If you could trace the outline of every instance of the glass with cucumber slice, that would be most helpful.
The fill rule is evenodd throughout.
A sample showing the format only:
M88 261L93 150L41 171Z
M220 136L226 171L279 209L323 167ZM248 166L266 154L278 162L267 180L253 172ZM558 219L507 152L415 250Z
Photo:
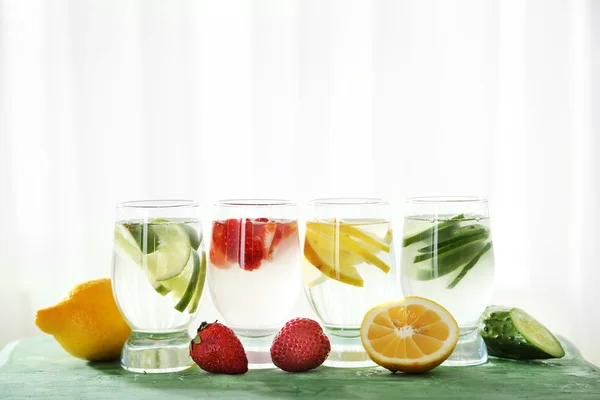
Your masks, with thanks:
M491 295L494 273L493 243L486 200L477 198L423 198L410 200L407 207L409 212L404 221L401 261L401 282L404 294L424 297L436 301L453 314L461 329L461 341L465 341L467 337L472 337L471 351L465 350L464 345L460 351L466 357L451 356L446 365L471 365L485 362L486 356L483 341L475 329Z

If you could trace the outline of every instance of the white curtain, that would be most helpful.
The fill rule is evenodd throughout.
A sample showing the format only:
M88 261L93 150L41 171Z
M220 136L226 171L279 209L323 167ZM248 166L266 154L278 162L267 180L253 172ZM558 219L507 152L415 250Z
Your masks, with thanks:
M343 1L293 0L246 1L0 0L0 316L3 323L0 346L12 339L39 334L33 324L34 310L53 303L76 282L109 274L114 206L118 201L152 198L193 198L202 201L208 219L212 200L231 197L285 197L300 200L331 196L381 196L393 201L395 232L401 232L404 197L422 195L484 195L490 198L497 268L494 302L520 306L575 343L589 360L600 364L600 353L593 339L600 334L600 313L594 303L600 277L596 251L599 235L600 131L600 1ZM207 296L199 318L212 318L215 312ZM304 299L299 299L296 314L313 315Z

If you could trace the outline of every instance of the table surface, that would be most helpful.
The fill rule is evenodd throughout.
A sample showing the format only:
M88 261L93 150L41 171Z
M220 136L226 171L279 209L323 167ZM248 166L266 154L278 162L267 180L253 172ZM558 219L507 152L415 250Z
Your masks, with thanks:
M420 398L552 399L557 398L582 399L600 399L600 369L586 362L572 345L563 340L567 354L563 359L531 362L521 362L491 358L487 364L474 367L440 367L424 375L392 374L380 368L354 369L340 369L321 367L308 373L292 374L277 370L258 370L239 376L215 375L206 373L195 367L179 373L159 374L133 374L122 370L118 362L92 363L70 357L50 336L26 339L10 343L0 353L0 399L9 398L77 399L82 398L133 398L154 399L195 398L244 399L267 398L304 398L308 397L353 399Z

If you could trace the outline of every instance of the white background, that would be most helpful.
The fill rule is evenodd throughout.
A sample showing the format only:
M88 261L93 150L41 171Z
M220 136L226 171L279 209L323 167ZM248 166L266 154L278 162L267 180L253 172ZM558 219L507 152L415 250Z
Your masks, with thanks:
M521 306L557 332L575 342L586 358L600 365L600 351L594 339L600 335L600 313L595 303L600 282L600 266L596 257L599 235L600 153L600 1L167 1L0 0L0 321L0 346L13 339L41 334L33 324L34 310L52 304L76 282L109 274L114 206L118 201L153 198L194 198L203 203L207 217L213 200L231 197L281 197L299 200L329 196L381 196L393 201L395 231L400 232L404 197L424 195L484 195L490 198L498 279L493 302ZM198 319L211 318L216 314L207 296ZM300 299L295 314L312 315L304 299Z

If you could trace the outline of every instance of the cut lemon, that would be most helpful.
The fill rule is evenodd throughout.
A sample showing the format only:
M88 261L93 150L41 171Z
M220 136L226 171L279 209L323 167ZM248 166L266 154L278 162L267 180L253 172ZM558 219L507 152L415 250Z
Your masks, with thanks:
M302 278L305 285L307 289L309 289L323 283L329 279L327 276L320 272L320 270L316 268L311 264L305 261L302 266Z
M390 252L390 247L389 242L387 243L361 230L350 224L340 223L339 226L340 233L345 234L359 240L376 248L381 251L388 253Z
M364 281L354 267L343 261L341 259L336 262L333 241L329 238L319 232L307 228L304 250L304 255L309 262L324 275L330 278L355 286L363 287ZM341 251L338 256L342 257Z
M351 265L358 265L365 261L375 266L386 273L390 270L390 266L376 255L379 251L390 252L390 245L371 235L347 223L341 223L337 224L335 222L307 222L307 231L317 232L329 239L328 247L339 246L340 264ZM347 260L341 257L348 254ZM353 262L347 262L351 258Z
M397 301L388 302L379 305L370 310L365 316L360 329L361 341L370 358L379 365L393 372L400 371L410 373L419 373L426 372L438 366L448 358L454 349L459 337L459 328L453 316L442 306L430 300L414 296L410 296Z

